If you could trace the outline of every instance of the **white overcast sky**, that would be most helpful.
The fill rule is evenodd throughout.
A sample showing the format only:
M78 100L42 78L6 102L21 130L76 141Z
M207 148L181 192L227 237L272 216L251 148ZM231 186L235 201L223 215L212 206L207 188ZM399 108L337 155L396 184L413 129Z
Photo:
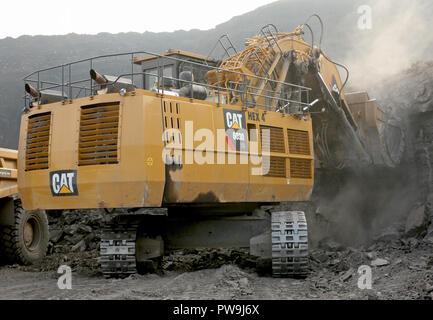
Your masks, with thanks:
M31 1L19 0L2 0L0 4L0 39L7 37L17 37L23 35L55 35L71 33L88 34L95 34L101 32L119 33L132 31L139 32L151 31L156 32L181 30L200 29L204 30L213 28L218 24L225 22L234 16L243 14L276 0L150 0L95 0L35 0Z

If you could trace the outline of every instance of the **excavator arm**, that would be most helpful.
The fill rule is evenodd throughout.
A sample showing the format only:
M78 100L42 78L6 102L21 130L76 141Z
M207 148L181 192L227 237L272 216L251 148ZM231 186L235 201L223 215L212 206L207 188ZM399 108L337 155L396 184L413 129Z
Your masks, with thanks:
M243 104L253 108L258 105L269 105L269 96L275 97L270 104L272 111L293 114L311 113L312 118L316 155L322 167L332 167L341 168L345 166L382 165L393 167L400 163L405 149L405 133L398 120L387 113L365 92L344 93L347 77L343 84L337 67L339 66L347 70L344 66L334 62L318 47L305 41L303 37L305 28L311 29L306 22L290 33L280 33L272 23L262 28L258 36L247 40L245 49L225 59L220 66L223 71L217 76L220 84L235 92L245 92L245 94L233 98L231 102L236 104L236 99L244 99ZM309 101L320 101L307 110L296 101L301 101L305 93L286 85L288 83L311 88L308 98ZM216 75L208 75L216 86ZM250 74L250 77L239 77L237 73ZM289 101L282 105L282 101Z

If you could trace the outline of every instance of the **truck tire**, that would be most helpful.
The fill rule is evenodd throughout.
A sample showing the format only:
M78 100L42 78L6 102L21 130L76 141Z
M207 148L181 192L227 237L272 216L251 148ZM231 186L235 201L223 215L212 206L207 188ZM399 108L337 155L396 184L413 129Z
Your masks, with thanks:
M20 200L14 201L15 209L15 224L12 226L4 226L0 227L0 259L9 264L18 263L28 265L36 263L42 260L45 256L48 248L49 236L48 221L45 212L40 210L28 211L23 209Z

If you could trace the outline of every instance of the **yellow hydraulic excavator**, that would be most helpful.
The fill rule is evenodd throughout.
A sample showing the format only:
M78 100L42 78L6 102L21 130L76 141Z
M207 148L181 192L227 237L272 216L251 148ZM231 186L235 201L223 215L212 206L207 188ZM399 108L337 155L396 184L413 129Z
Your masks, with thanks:
M106 275L129 274L155 264L168 249L191 247L249 247L252 254L272 261L273 275L305 275L308 270L308 245L307 224L304 212L280 210L279 202L308 201L312 193L315 167L333 167L373 165L397 166L404 152L404 135L397 122L387 116L366 93L346 94L337 67L319 48L302 39L307 22L291 33L281 33L272 25L265 26L256 37L249 39L243 51L235 52L222 61L178 50L171 50L161 54L138 52L92 58L34 72L25 78L28 101L21 120L18 160L18 185L24 208L52 210L100 208L112 217L101 238L101 265ZM111 57L131 60L130 72L111 77L100 70L110 65L100 63ZM87 74L79 75L79 71L87 69Z

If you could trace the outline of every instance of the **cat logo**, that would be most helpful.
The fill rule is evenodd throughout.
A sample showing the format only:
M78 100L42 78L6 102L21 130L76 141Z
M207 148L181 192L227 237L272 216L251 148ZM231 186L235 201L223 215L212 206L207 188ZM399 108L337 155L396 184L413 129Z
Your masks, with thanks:
M248 151L247 136L245 121L245 112L241 111L229 109L223 109L223 113L225 126L226 136L226 141L231 151Z
M234 110L224 109L226 124L226 129L233 129L235 130L244 129L243 124L245 123L244 114L243 112L236 111Z
M63 170L59 171L50 172L50 183L51 191L53 196L78 196L77 179L77 170Z

